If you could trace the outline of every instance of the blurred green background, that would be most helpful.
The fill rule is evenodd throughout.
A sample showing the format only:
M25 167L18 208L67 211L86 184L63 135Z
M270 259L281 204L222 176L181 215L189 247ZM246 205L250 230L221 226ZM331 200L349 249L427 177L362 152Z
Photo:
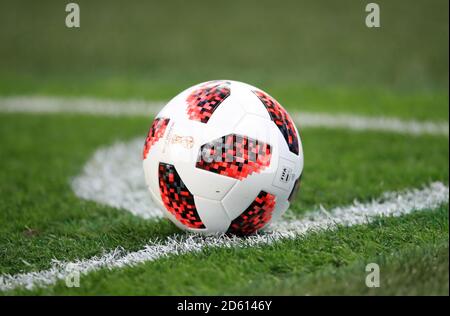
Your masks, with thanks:
M448 0L415 0L376 1L381 7L381 28L367 28L365 24L365 5L371 1L352 0L338 1L263 1L259 0L199 1L170 0L166 1L104 1L78 0L81 10L81 29L70 29L65 26L65 5L71 1L30 1L2 0L0 12L0 94L40 94L83 95L113 98L132 98L165 100L192 84L212 79L226 78L248 82L267 90L287 107L298 107L303 110L358 112L371 115L394 115L407 112L416 119L445 119L448 115Z

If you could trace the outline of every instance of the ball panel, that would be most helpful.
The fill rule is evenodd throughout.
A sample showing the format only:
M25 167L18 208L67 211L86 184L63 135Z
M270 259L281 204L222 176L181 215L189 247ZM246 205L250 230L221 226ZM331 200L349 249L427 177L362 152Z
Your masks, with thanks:
M270 145L273 149L272 156L278 156L278 149L279 132L273 122L260 116L248 113L243 116L239 122L235 127L232 133L245 136L265 143Z
M163 146L164 148L167 127L164 135L148 149L146 157L143 161L143 165L145 181L149 189L153 193L152 195L155 201L158 201L160 205L162 205L162 201L160 197L159 189L158 170L160 161L166 161L166 157L163 153ZM166 208L161 207L162 211Z
M255 95L252 91L256 89L256 88L242 82L232 81L231 83L232 97L234 98L234 102L241 105L245 112L247 113L256 115L266 119L270 120L269 114L259 99Z
M206 141L211 141L218 138L233 132L234 128L240 121L244 117L246 113L242 107L237 101L234 94L234 90L231 90L231 94L216 110L209 120L207 124L202 124L204 128L202 135L209 140Z
M186 98L193 88L191 87L182 92L169 101L160 111L157 115L159 117L165 117L169 118L173 121L178 121L176 120L182 119L186 117L186 111L187 107Z
M238 181L222 200L222 203L230 219L235 219L251 204L261 191L263 191L275 195L279 193L279 189L273 188L272 183L274 174L265 172L265 171L259 174L255 174L242 181Z
M200 217L206 228L203 232L208 233L225 232L228 228L231 222L227 215L221 202L203 198L202 197L194 196L194 198L198 213Z
M204 170L240 180L245 179L253 173L258 173L265 169L270 164L271 156L271 146L263 142L244 136L233 134L229 134L201 146L199 157L202 157L197 160L196 167Z
M299 154L299 143L298 134L292 119L285 109L273 98L271 96L260 90L254 90L255 95L258 97L266 108L272 120L277 126L283 135L285 139L288 144L290 151L297 155Z
M273 195L276 196L277 200L276 208L273 213L275 219L282 215L289 205L288 198L296 181L292 181L289 185L290 190L287 191L273 185L274 176L266 174L258 174L243 181L237 182L235 186L229 191L222 201L222 203L228 215L232 220L239 216L253 201L260 191L264 191Z
M187 98L192 92L198 89L203 85L207 84L209 82L204 82L190 87L184 90L170 100L160 111L157 116L160 117L167 117L173 120L186 119L187 117L187 106L188 108Z
M176 165L180 175L184 179L186 185L194 195L201 197L218 201L222 200L234 185L236 181L235 179L223 176L199 169L192 165L196 162L189 164L182 162L184 163L177 163Z
M225 81L213 81L204 84L197 89L193 91L187 96L186 101L188 105L187 110L187 114L189 119L197 121L204 123L207 123L214 112L221 104L226 98L230 96L230 83Z
M166 209L181 223L187 227L192 228L201 229L205 227L197 211L193 195L192 194L181 179L173 165L164 163L160 163L158 176L161 198Z
M169 118L157 117L153 122L149 130L146 138L145 141L143 153L143 159L146 159L149 151L154 144L164 135L166 128L170 120Z
M281 199L280 200L277 196L277 202L274 209L272 213L272 216L271 223L278 221L281 217L288 209L290 205L290 204L287 200Z
M235 133L244 135L262 142L271 146L271 155L270 164L258 173L254 173L246 178L237 182L233 188L229 191L222 201L229 217L233 220L240 215L253 201L258 194L263 190L271 194L278 193L273 191L272 186L273 180L278 168L279 152L278 146L279 132L272 122L269 120L253 114L246 114L235 128Z
M232 221L230 226L226 232L239 235L249 235L254 233L258 230L262 228L270 221L272 217L272 213L275 207L276 201L276 197L273 195L262 190L258 195L248 207L237 217Z
M235 179L233 179L214 174L195 168L200 150L200 146L210 140L210 136L205 131L205 124L195 121L189 120L185 115L184 117L170 122L165 135L158 143L157 150L153 159L166 163L174 165L185 184L194 195L215 200L221 200L228 191L235 183ZM154 151L152 147L150 154Z

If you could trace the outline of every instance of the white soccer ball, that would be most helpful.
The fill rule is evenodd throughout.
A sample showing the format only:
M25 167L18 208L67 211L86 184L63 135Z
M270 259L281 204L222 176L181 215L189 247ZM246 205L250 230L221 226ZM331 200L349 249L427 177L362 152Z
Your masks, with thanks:
M157 115L146 137L143 155L143 164L146 182L153 200L176 226L187 231L210 234L215 233L228 233L240 235L252 234L266 226L270 222L278 218L288 209L290 200L298 187L303 168L303 152L300 137L292 119L283 107L271 96L259 89L244 83L228 80L217 80L202 83L187 89L172 99Z

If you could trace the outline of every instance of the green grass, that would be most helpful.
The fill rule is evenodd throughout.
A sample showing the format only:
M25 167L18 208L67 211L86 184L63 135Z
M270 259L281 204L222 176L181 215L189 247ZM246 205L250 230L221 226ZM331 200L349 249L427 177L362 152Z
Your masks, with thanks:
M324 268L319 268L317 272L307 273L294 272L285 274L281 277L275 276L270 280L259 283L254 287L250 285L242 289L242 293L250 293L254 295L262 295L267 294L267 288L270 288L273 295L395 295L449 295L449 253L448 240L441 243L434 242L423 245L410 245L400 250L393 249L383 254L375 253L373 258L358 259L342 266L330 265ZM365 268L368 263L377 263L380 268L380 288L370 288L366 286L365 281L367 274Z
M49 115L30 116L1 114L0 119L1 154L3 167L0 171L1 185L0 220L3 224L0 228L0 272L5 273L16 273L49 267L52 258L71 260L78 258L85 258L120 245L133 251L144 245L149 239L173 234L176 230L167 223L140 220L125 212L79 200L72 192L69 183L70 179L79 173L84 163L96 148L116 140L126 140L137 135L144 135L150 120L137 118L105 118L64 115L55 116ZM355 198L365 201L379 196L382 192L420 186L425 183L438 180L448 183L448 165L449 153L446 139L427 136L415 137L374 133L353 133L346 131L333 131L306 129L303 133L306 164L302 192L291 208L298 213L321 204L327 207L351 203Z
M131 119L103 119L49 116L35 117L1 115L0 133L2 141L0 178L3 180L0 186L0 220L2 224L0 228L0 273L15 273L23 269L28 270L40 269L48 266L52 258L73 260L79 257L88 257L98 253L103 249L109 249L121 245L134 250L150 238L175 232L175 229L165 221L158 224L140 220L126 212L114 210L88 202L82 201L75 197L69 185L70 179L76 175L94 149L120 139L126 140L133 135L140 134L145 135L147 120L136 121Z
M107 5L99 1L77 0L81 8L81 28L76 30L64 27L64 2L53 0L34 2L19 0L2 3L0 21L0 97L17 95L82 96L115 99L167 100L190 85L211 79L224 78L248 82L268 91L290 110L394 117L417 120L448 121L448 0L380 0L382 28L369 30L364 24L364 3L358 0L330 1L231 1L212 3L205 1L128 1L110 0ZM81 278L81 289L68 289L62 284L32 291L18 290L7 294L350 294L378 295L393 294L448 294L448 204L437 209L396 218L379 219L376 223L309 235L302 238L250 249L209 249L200 253L167 258L135 267L111 271L102 270ZM77 115L28 115L0 113L0 274L47 269L52 259L71 260L90 257L120 246L130 251L139 249L149 241L178 233L177 229L167 221L142 220L125 211L78 199L70 189L70 180L80 172L84 164L98 147L146 134L151 118L112 118ZM305 168L301 192L291 206L297 215L321 204L328 208L351 203L355 199L367 201L385 192L421 186L432 181L448 183L449 163L448 138L431 136L410 136L376 132L354 132L339 130L304 129L300 125L305 154ZM364 266L370 262L380 263L382 287L377 290L364 287Z
M448 248L448 206L432 212L421 212L399 218L383 218L369 225L356 226L325 233L314 233L302 238L284 241L262 247L225 249L211 248L199 253L192 253L181 256L161 259L155 262L150 262L131 268L98 271L80 278L80 288L67 288L64 282L60 282L54 287L30 292L34 294L88 295L97 293L117 295L126 295L132 293L138 295L243 295L261 294L268 295L327 294L431 294L448 295L448 267L448 256L445 252ZM381 286L378 290L365 288L365 264L376 262L380 265ZM333 281L333 277L337 278L332 287L328 287ZM433 274L440 272L444 273L438 276ZM436 263L431 267L425 264ZM379 254L387 254L381 258ZM416 256L411 255L416 250Z

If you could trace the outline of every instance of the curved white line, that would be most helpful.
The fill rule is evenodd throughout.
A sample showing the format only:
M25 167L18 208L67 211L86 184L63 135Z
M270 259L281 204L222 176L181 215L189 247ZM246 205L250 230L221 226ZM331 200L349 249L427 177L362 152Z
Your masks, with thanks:
M75 194L82 199L89 200L113 207L126 210L137 216L147 219L152 218L158 218L164 215L153 203L145 183L142 164L141 153L143 149L143 138L138 138L126 143L117 143L111 146L104 147L97 150L89 161L85 165L81 174L72 180L72 187Z
M280 223L272 227L269 232L249 237L244 239L236 237L229 237L222 235L208 237L190 234L170 237L163 241L152 241L141 250L127 253L124 249L118 248L113 251L89 259L70 262L53 261L52 266L48 270L0 276L0 290L5 291L20 288L32 289L36 287L48 286L66 278L76 271L83 275L93 271L105 268L109 269L135 265L143 262L154 261L169 256L180 255L192 252L197 252L207 247L240 247L255 246L272 243L284 239L295 238L307 234L312 231L335 229L340 226L351 226L369 223L379 216L399 216L416 211L424 211L431 210L449 201L449 188L442 183L436 182L422 189L417 189L396 193L386 193L380 198L368 203L358 203L345 207L339 207L328 211L324 210L308 213L301 219Z

